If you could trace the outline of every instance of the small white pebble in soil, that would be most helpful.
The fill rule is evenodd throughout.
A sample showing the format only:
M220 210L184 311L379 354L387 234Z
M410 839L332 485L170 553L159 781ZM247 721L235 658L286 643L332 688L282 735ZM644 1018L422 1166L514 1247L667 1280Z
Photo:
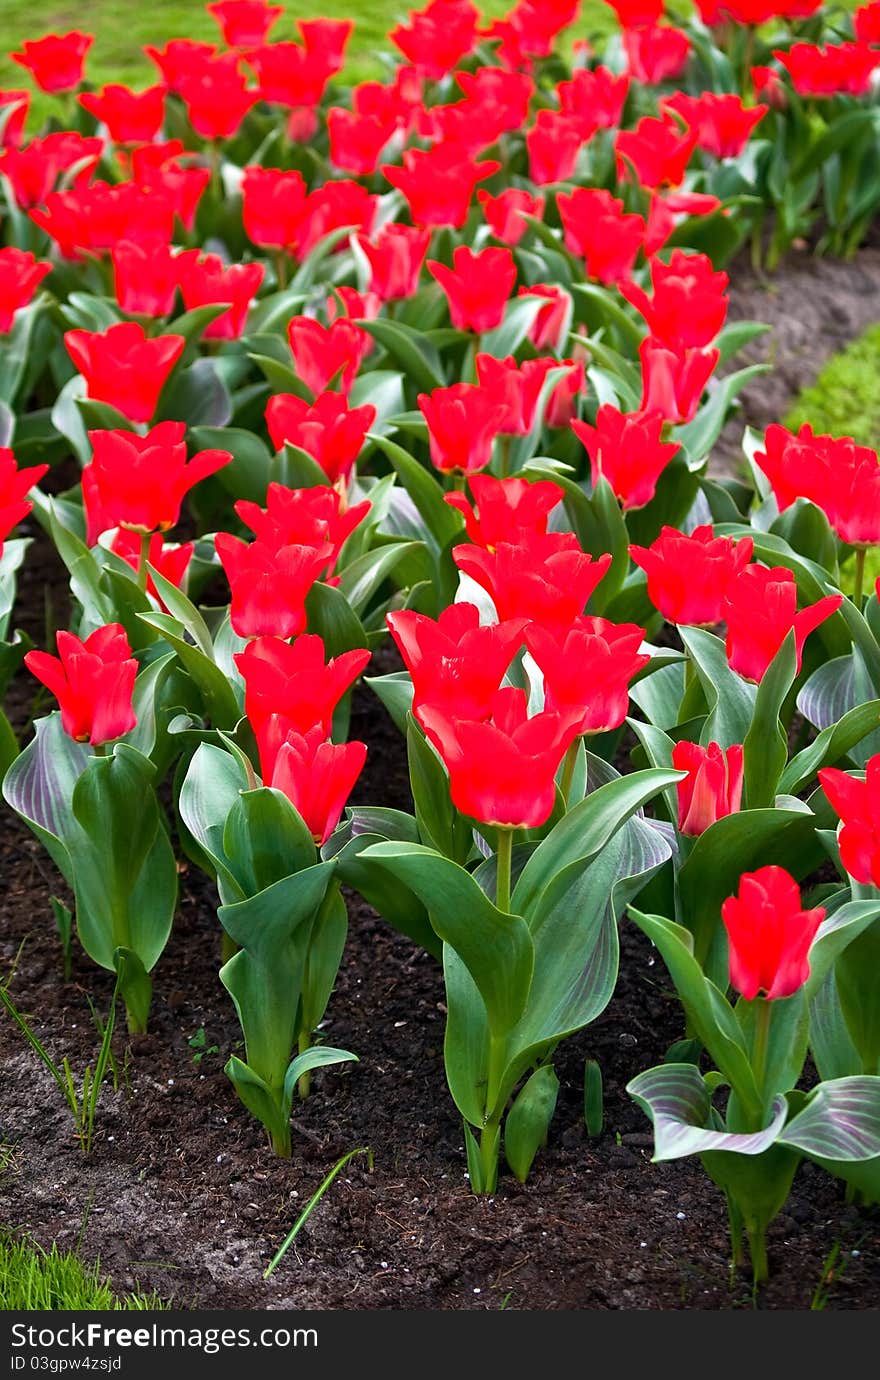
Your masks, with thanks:
M861 1253L859 1249L854 1249L850 1252L852 1257L859 1257Z
M680 1211L676 1214L677 1220L682 1221L686 1219L686 1214Z
M388 1262L384 1261L380 1261L381 1268L386 1269L388 1268Z
M218 1164L221 1163L224 1157L223 1154L218 1154L216 1157L216 1161Z
M108 1142L113 1142L115 1138L113 1135L107 1137Z
M647 1242L645 1241L640 1241L640 1243L639 1244L641 1248L645 1248L647 1246Z
M174 1079L172 1078L167 1079L168 1085L173 1085L174 1083Z
M473 1292L477 1295L481 1293L481 1289L478 1287L474 1287Z

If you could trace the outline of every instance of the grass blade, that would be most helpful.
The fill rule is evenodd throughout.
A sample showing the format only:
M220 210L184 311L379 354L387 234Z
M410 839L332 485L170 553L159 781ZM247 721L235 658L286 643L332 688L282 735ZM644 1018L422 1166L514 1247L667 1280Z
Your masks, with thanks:
M327 1175L315 1193L309 1200L288 1235L264 1272L263 1278L268 1279L280 1263L306 1221L336 1177L352 1158L360 1154L366 1154L368 1158L368 1166L371 1173L373 1168L373 1153L369 1147L359 1147L345 1154Z

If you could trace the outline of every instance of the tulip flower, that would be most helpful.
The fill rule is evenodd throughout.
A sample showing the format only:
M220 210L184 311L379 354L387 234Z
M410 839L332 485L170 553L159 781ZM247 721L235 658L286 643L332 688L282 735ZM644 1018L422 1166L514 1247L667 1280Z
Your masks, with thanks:
M354 22L348 19L338 20L327 18L307 19L297 18L296 25L300 33L306 51L313 59L320 60L332 75L343 68L345 50L354 28Z
M663 99L662 108L676 111L697 134L697 147L720 159L736 157L741 154L755 128L767 112L768 105L746 107L739 95L704 92L698 97L690 96L682 91Z
M377 295L383 302L403 300L413 296L418 289L420 274L431 240L431 230L394 223L386 223L372 239L362 234L356 237L358 245L369 263L371 271L369 291Z
M350 179L338 179L326 183L311 192L306 199L295 239L294 248L299 259L305 258L319 242L335 229L354 229L369 235L378 211L378 197L370 193L358 183ZM336 251L340 253L346 244L340 243Z
M163 122L167 89L164 84L155 85L137 93L121 83L109 83L96 92L84 92L78 96L79 103L100 123L106 125L110 141L121 144L149 142L155 138Z
M575 419L577 410L577 398L588 391L584 361L569 358L558 361L559 366L568 366L568 372L555 387L549 398L544 420L546 427L553 429L563 429L570 426Z
M616 74L601 65L593 69L577 69L569 81L560 82L557 89L561 110L568 116L580 122L584 139L589 138L598 129L614 128L620 125L630 83L629 73Z
M792 572L784 567L770 568L756 564L747 566L730 585L722 606L722 616L727 625L726 651L730 667L746 680L759 682L790 631L794 628L798 671L800 667L804 643L811 632L840 607L843 595L829 595L797 612L797 587Z
M454 717L428 705L421 710L424 729L448 769L452 802L465 815L500 828L538 828L550 817L555 801L555 775L574 734L573 716L547 710L529 718L525 691L511 687L501 687L493 698L490 718L479 722Z
M304 383L317 396L331 387L346 395L351 391L361 363L373 345L372 338L365 331L341 317L326 328L313 318L298 316L291 319L288 325L288 337L297 373Z
M564 490L552 481L531 481L515 477L499 479L489 475L474 475L468 483L474 500L473 506L462 492L451 492L444 495L445 501L463 514L468 537L474 543L488 550L494 549L502 541L515 543L529 533L545 536L550 513L564 500Z
M122 430L95 430L88 433L93 453L82 474L82 491L87 524L87 541L92 546L103 532L121 525L141 533L168 530L178 522L183 498L197 483L233 460L231 453L220 450L203 450L187 461L184 422L165 421L154 426L143 435Z
M262 544L276 549L288 545L318 546L329 542L332 552L327 571L333 570L343 545L349 536L366 516L371 506L368 499L353 505L345 505L337 489L326 486L292 489L275 482L268 484L265 510L250 500L239 500L234 504L236 513Z
M132 656L124 628L118 622L97 629L83 641L68 631L60 630L56 635L58 657L42 651L30 651L23 660L30 671L58 699L64 731L76 741L98 747L130 731L138 721L131 705L138 663Z
M629 73L635 81L646 84L658 84L666 80L679 78L687 65L691 49L690 41L686 33L674 27L657 25L649 27L629 28L624 31L623 42Z
M64 34L48 34L38 40L22 43L22 53L14 52L10 54L11 59L30 71L34 81L41 90L53 94L69 91L78 86L83 79L83 68L85 57L94 40L94 36L75 30Z
M647 116L640 119L633 130L620 131L615 138L615 149L619 177L631 179L633 169L639 185L652 191L665 186L678 187L683 180L689 162L697 143L697 134L693 131L682 132L678 123L670 116L661 119Z
M526 133L526 145L529 156L529 176L536 185L545 185L567 181L574 176L580 150L584 141L582 123L576 119L572 119L559 111L545 109L539 111L534 124Z
M826 768L818 771L818 779L829 802L842 821L838 837L841 860L846 870L854 880L864 885L880 886L880 779L880 753L870 758L866 765L864 781L838 768Z
M208 304L230 303L230 307L207 325L201 334L204 340L218 339L231 340L240 338L245 329L250 306L262 283L265 269L263 263L230 264L226 266L217 254L208 254L200 259L198 250L182 252L179 261L179 282L184 304L189 311Z
M477 721L490 717L494 697L517 649L521 646L525 619L512 619L481 626L479 610L469 602L456 602L442 610L437 621L411 610L392 611L386 615L387 625L411 676L414 693L411 711L421 723L423 707L429 706L455 718Z
M880 62L880 53L867 42L845 42L822 47L806 42L793 44L787 51L773 50L773 55L787 71L796 92L801 96L811 98L832 96L843 93L855 96L864 95L870 90L873 72Z
M322 847L337 826L348 798L363 768L367 753L367 745L357 741L337 745L325 741L321 728L313 728L303 735L291 731L277 750L270 775L264 774L265 783L284 793L302 817L317 846Z
M73 187L78 190L88 185L103 151L104 141L96 137L86 138L73 131L57 131L48 135L30 140L24 148L6 147L0 155L0 171L8 179L17 205L23 209L29 209L45 203L56 184L60 174L78 166L78 170L73 177Z
M442 144L430 150L409 149L404 152L402 168L384 163L380 169L390 183L401 191L409 205L413 223L422 226L451 226L459 229L466 221L475 185L499 171L501 164L495 160L474 161L455 147Z
M856 39L861 42L875 45L880 43L880 4L875 0L859 7L853 13L853 27Z
M12 328L16 312L31 302L40 283L52 270L52 263L37 260L33 254L13 247L0 249L0 334L7 334Z
M880 544L880 464L876 450L856 444L852 437L833 438L828 435L816 436L810 424L804 424L796 435L777 424L772 424L766 431L763 451L756 451L755 462L768 478L780 510L784 512L799 496L808 499L820 508L841 540L858 547Z
M192 166L182 163L178 155L184 152L182 144L177 140L164 145L148 145L132 151L131 159L133 180L138 188L159 193L172 212L179 220L187 234L192 231L199 202L211 178L211 171L208 167Z
M616 624L602 618L579 616L560 639L536 623L527 628L524 634L527 648L544 677L544 704L546 709L575 714L576 735L603 733L621 727L629 707L629 685L634 676L650 661L650 655L638 653L645 637L645 629L633 624Z
M527 435L532 429L542 388L547 374L556 362L549 358L526 360L519 366L511 355L502 360L485 353L479 353L475 360L478 384L505 411L496 430L505 435Z
M142 325L135 323L119 323L102 332L91 332L79 329L65 332L64 341L71 359L85 380L87 396L115 407L132 422L145 423L151 420L158 404L159 396L185 346L185 338L175 334L147 337Z
M18 523L31 512L33 504L25 497L49 469L47 464L18 469L13 451L6 447L0 447L0 556L2 556L4 542Z
M602 189L578 188L570 193L558 193L557 203L563 228L566 248L574 255L584 258L587 276L604 284L618 283L628 278L644 241L645 223L641 216L624 212L624 203Z
M248 87L235 62L231 64L223 56L211 59L203 59L179 77L176 88L186 108L188 119L194 131L206 140L222 140L232 138L240 127L244 118L259 98L259 92Z
M648 336L641 343L639 350L643 380L641 412L658 411L665 421L674 425L690 422L695 416L710 378L720 359L718 348L688 349L669 346Z
M496 66L483 66L472 72L460 70L455 73L455 81L465 94L476 118L482 121L494 136L490 143L502 133L519 130L527 124L530 104L535 91L535 80L526 73L506 71Z
M175 206L171 197L159 190L149 190L128 182L113 186L99 182L89 186L76 186L68 192L52 193L45 197L45 209L35 208L30 213L31 219L55 241L64 257L75 260L81 257L81 251L97 254L107 252L122 238L145 245L168 244L173 236Z
M143 246L127 240L120 240L111 251L114 274L114 285L116 297L121 309L128 314L155 318L168 316L172 313L178 288L180 255L168 245Z
M181 82L194 75L203 64L210 67L213 60L218 58L226 70L234 70L237 65L236 55L224 54L221 58L217 45L182 38L169 40L161 50L146 44L144 52L157 67L168 90L179 92Z
M19 148L24 139L25 129L30 105L31 91L19 90L0 91L0 117L4 117L2 131L0 135L0 149Z
M687 776L677 783L678 805L678 829L684 836L699 836L719 819L740 811L743 785L743 746L736 743L723 750L717 742L710 742L707 747L683 740L676 743L672 752L672 765L675 770L687 772Z
M290 643L279 637L263 636L250 641L244 651L235 655L234 660L245 683L245 713L258 739L262 735L271 716L275 716L278 724L304 735L317 726L321 728L323 739L330 736L334 711L342 698L367 666L371 655L368 649L356 649L327 660L323 638L312 634L303 634Z
M350 172L358 176L370 176L375 172L380 160L396 130L396 123L380 117L360 114L342 107L330 107L327 112L327 127L330 144L330 160L334 167Z
M246 234L253 243L263 248L281 248L290 244L295 240L305 208L306 189L302 174L297 170L286 171L249 165L244 170L241 184L243 221Z
M615 12L621 29L626 30L650 28L656 25L664 16L665 5L664 0L605 0Z
M283 13L283 6L266 4L263 0L215 0L206 6L207 11L215 20L221 31L224 43L231 47L245 48L265 42L269 32Z
M116 532L110 544L110 550L139 573L144 554L149 565L173 585L182 589L194 550L194 543L166 543L160 533L152 533L144 553L140 535L130 528L120 527ZM148 573L145 591L164 607L152 577Z
M264 636L294 637L305 630L307 618L304 601L314 583L326 569L334 554L332 546L327 541L311 545L292 544L279 547L259 541L248 544L227 533L217 533L215 547L231 588L231 626L238 635L245 638Z
M518 296L539 296L547 298L547 306L540 309L528 333L528 338L537 351L549 350L555 353L562 348L570 329L572 314L572 298L568 292L554 285L542 284L520 287Z
M246 53L245 60L257 75L260 98L269 103L295 109L316 107L321 102L328 81L333 74L333 69L321 54L310 53L304 46L292 41L277 41L252 47Z
M410 12L410 24L398 24L388 35L389 39L403 54L406 61L429 80L440 80L471 52L477 37L478 10L467 0L434 0L423 12Z
M769 1001L794 995L804 984L810 975L809 950L827 911L821 907L803 911L798 884L786 870L777 866L767 866L741 876L738 893L724 900L721 910L729 944L730 983L749 1002L762 993Z
M611 404L603 404L598 410L595 427L578 420L572 421L572 428L587 450L590 458L592 484L596 485L601 474L606 479L625 511L643 507L653 499L661 473L681 448L676 442L662 442L663 414L658 410L624 414Z
M544 196L536 196L524 189L511 187L494 196L483 189L477 190L477 199L494 237L501 240L510 247L515 247L522 239L530 228L524 216L529 215L539 219L543 218L545 203Z
M447 298L453 326L461 331L473 330L479 335L498 326L501 322L516 279L516 268L511 251L506 248L488 248L476 254L463 244L453 251L453 269L434 260L427 261L428 271L440 284Z
M644 318L650 335L658 342L674 350L705 347L711 344L724 325L729 304L725 293L729 283L729 276L723 272L714 272L709 257L673 249L669 264L664 264L656 258L652 260L650 270L653 293L651 297L632 281L620 284L620 292Z
M492 553L469 543L452 548L453 559L461 571L476 581L491 597L500 621L515 618L525 618L538 624L561 639L584 610L587 602L610 566L611 556L607 553L595 560L580 549L573 533L522 534L517 543L500 542Z
M430 394L418 394L418 405L428 425L430 455L435 468L444 473L456 471L471 474L486 468L491 463L494 440L507 416L507 409L489 389L478 386L461 383L436 389Z
M372 404L350 409L342 394L322 391L311 406L296 395L281 394L270 397L266 407L266 419L271 439L277 452L288 442L307 452L323 470L331 484L348 481L366 437L376 418L376 409Z
M629 551L634 563L645 571L648 577L648 598L668 622L688 626L712 626L721 620L724 599L733 581L751 560L754 544L752 537L745 537L738 541L724 536L715 536L711 525L700 525L687 535L672 527L664 526L660 534L648 548L631 544Z
M658 191L651 194L644 244L645 257L651 259L665 245L679 225L690 216L710 215L722 208L722 204L719 198L711 194L676 191L671 191L661 195Z

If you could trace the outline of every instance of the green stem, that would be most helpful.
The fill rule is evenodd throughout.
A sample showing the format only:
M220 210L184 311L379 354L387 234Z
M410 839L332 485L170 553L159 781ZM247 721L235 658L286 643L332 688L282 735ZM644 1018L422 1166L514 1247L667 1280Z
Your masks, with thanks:
M508 913L510 909L511 869L513 830L506 828L499 828L498 833L496 864L496 905L498 910Z
M108 744L106 743L95 744L93 749L94 755L100 757L104 757L110 755L108 751Z
M866 550L865 546L856 547L855 560L855 576L853 594L853 602L857 610L861 612L863 597Z
M508 434L502 434L499 439L499 477L503 479L509 476L510 471L512 440L512 436Z
M495 1192L497 1187L499 1153L500 1145L500 1124L496 1121L490 1121L485 1124L480 1133L480 1160L482 1175L482 1182L478 1191L484 1194L491 1194Z
M753 1051L752 1065L761 1105L760 1123L755 1130L762 1130L766 1098L764 1092L764 1084L766 1076L766 1064L772 1008L772 1002L758 995L757 999L755 1040Z
M137 583L140 590L146 593L148 576L149 551L152 532L140 532L140 548L137 575Z
M560 787L566 809L568 808L568 800L579 750L580 738L576 738L570 745L565 756Z
M746 1228L748 1237L753 1279L755 1285L762 1283L767 1279L769 1273L766 1243L766 1227L762 1224L756 1224L752 1225L747 1223Z
M282 291L287 287L288 277L288 261L287 256L283 249L277 249L272 256L275 270L276 282L278 290Z
M269 1136L270 1144L273 1152L276 1156L284 1158L290 1158L292 1152L291 1133L289 1122L284 1128L277 1131L270 1131Z
M743 1239L743 1231L744 1227L742 1214L736 1202L728 1192L727 1197L728 1216L731 1246L731 1265L734 1270L744 1264Z
M466 492L467 477L464 471L453 471L451 474L451 483L450 487L452 492Z
M298 1079L297 1087L298 1095L301 1100L306 1100L310 1094L311 1080L311 1070L306 1070ZM311 1047L311 1042L310 1032L304 1030L299 1032L298 1041L298 1053L302 1054Z

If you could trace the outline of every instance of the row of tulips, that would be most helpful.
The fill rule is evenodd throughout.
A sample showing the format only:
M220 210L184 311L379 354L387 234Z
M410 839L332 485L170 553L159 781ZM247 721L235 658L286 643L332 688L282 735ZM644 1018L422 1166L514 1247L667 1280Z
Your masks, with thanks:
M756 1278L766 1273L764 1235L805 1155L868 1199L880 1197L880 1069L876 1033L880 866L871 814L880 722L880 611L865 589L865 549L880 543L876 453L805 429L745 436L746 477L723 481L707 470L712 448L750 370L724 371L760 326L728 322L726 259L770 223L774 254L811 223L819 193L838 248L861 235L874 203L845 189L870 185L875 5L857 13L855 43L793 44L787 22L826 38L818 6L718 7L680 31L653 4L617 6L622 28L598 60L580 43L568 68L555 50L578 5L524 1L485 32L468 0L436 0L390 36L405 58L388 82L337 87L349 25L300 23L303 44L267 40L278 7L234 0L212 6L228 51L179 40L151 52L164 76L159 92L82 91L83 35L26 45L20 57L43 90L81 95L72 125L25 140L25 99L4 93L0 351L0 686L24 664L59 701L23 748L2 719L3 795L43 842L70 887L81 948L117 979L132 1033L147 1027L155 970L172 927L179 878L172 841L216 882L223 984L242 1024L245 1058L229 1057L227 1074L279 1154L290 1154L290 1108L316 1068L356 1057L319 1039L347 937L344 883L444 965L447 1077L465 1132L471 1188L494 1192L502 1160L523 1181L549 1132L557 1095L556 1049L605 1010L618 978L618 926L628 914L662 953L687 1017L666 1062L629 1085L654 1122L657 1158L696 1153L728 1197L735 1258L747 1234ZM347 739L351 690L389 633L405 669L367 680L407 739L413 812L346 804L369 747ZM32 511L69 571L75 617L51 653L10 632L16 577L29 541L10 534ZM809 1051L819 1081L803 1086Z

